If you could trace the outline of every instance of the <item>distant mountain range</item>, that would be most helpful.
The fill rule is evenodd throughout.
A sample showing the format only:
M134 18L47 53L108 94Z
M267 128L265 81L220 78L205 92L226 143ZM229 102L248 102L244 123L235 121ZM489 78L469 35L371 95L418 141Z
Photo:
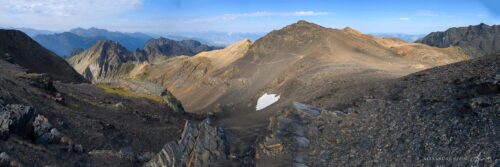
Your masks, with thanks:
M130 50L134 50L138 48L142 48L144 45L144 43L152 38L151 36L141 33L134 33L112 32L104 29L92 28L86 29L80 28L76 28L71 30L67 32L51 34L43 34L34 36L35 40L45 47L53 51L60 56L67 57L71 56L71 53L76 49L86 49L90 47L96 43L100 40L112 40L120 43L126 48Z
M264 36L266 33L238 33L216 32L182 32L168 33L161 35L156 34L137 33L115 32L92 27L87 29L81 28L72 29L68 32L56 33L52 31L27 28L13 28L24 32L48 49L63 57L70 57L75 51L88 49L100 40L109 40L116 41L129 50L133 51L139 48L143 48L145 43L149 40L155 38L165 37L169 39L177 41L186 40L194 40L200 43L213 46L224 47L244 39L248 39L254 41ZM457 28L452 28L444 32L436 32L428 35L422 34L384 33L372 33L375 37L392 38L398 38L407 42L419 42L438 47L459 46L471 55L478 56L498 53L499 51L495 50L500 42L495 42L500 37L493 35L488 35L500 31L500 26L489 26L485 24L481 25ZM475 42L481 39L473 39L468 36L475 36L476 34L489 42L479 44ZM477 48L483 48L478 51Z
M200 42L215 46L228 46L242 40L247 39L254 41L264 36L267 33L238 33L218 32L179 32L175 33L169 33L164 36L171 39L178 40L191 39L200 41Z
M47 30L43 30L30 28L15 28L13 29L21 31L27 34L28 36L33 38L34 36L41 35L45 35L57 33L52 31Z
M388 38L398 38L407 42L414 42L421 38L425 36L425 34L411 34L393 33L373 33L372 35L379 37Z
M111 40L101 40L99 41L88 49L77 53L68 59L69 63L80 73L86 78L93 81L114 79L129 73L129 70L133 68L138 64L157 58L167 58L184 55L185 56L191 56L200 53L200 52L213 50L219 48L206 45L194 40L188 40L176 41L164 38L150 39L145 43L144 49L137 49L130 51L119 43Z
M131 51L144 48L146 42L154 38L168 39L170 41L182 41L183 45L201 46L205 44L219 47L220 48L243 39L250 39L254 40L261 36L260 35L254 34L247 34L239 33L233 34L221 33L215 32L217 33L182 33L174 35L165 35L165 37L157 35L150 35L143 33L112 32L104 29L94 28L85 29L83 28L76 28L69 31L70 32L54 33L36 31L32 29L23 29L28 33L32 34L34 39L42 45L62 57L70 57L74 55L75 51L88 49L99 41L104 40L108 40L115 41L127 49ZM184 55L191 55L192 53L185 52ZM203 50L210 48L200 49Z
M137 33L115 32L103 29L93 27L88 29L80 28L74 28L67 32L59 32L59 33L51 31L27 28L13 28L24 32L48 49L63 57L71 57L76 50L84 50L89 48L100 40L109 40L116 41L132 52L138 48L143 48L145 43L150 39L164 37L169 39L178 41L185 40L196 40L203 44L220 47L224 47L245 39L248 39L254 41L264 36L267 33L239 33L217 32L182 32L168 33L160 35L156 34ZM379 37L399 38L400 39L409 42L413 42L425 36L424 34L413 34L391 33L373 33L372 35Z
M475 57L498 54L500 53L500 25L496 25L490 26L486 24L482 23L481 24L472 26L464 27L457 27L451 28L443 32L435 32L431 33L420 40L418 42L426 44L432 46L443 48L452 46L456 46L461 48L468 54Z

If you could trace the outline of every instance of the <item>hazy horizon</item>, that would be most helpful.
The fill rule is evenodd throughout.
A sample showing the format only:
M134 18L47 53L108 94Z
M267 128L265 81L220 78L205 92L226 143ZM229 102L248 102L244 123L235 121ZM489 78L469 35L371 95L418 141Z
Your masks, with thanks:
M55 0L42 2L30 0L5 0L0 3L0 27L28 28L58 32L63 32L78 27L85 28L96 27L112 31L129 32L137 32L162 35L177 33L194 33L213 32L236 33L265 33L282 27L300 20L306 20L326 27L335 28L351 27L365 33L425 34L434 31L443 31L451 27L474 25L485 23L490 25L499 24L499 3L492 0L463 0L453 1L449 0L437 1L424 0L420 1L365 1L361 2L343 1L317 1L313 2L298 0L280 0L271 2L260 0L248 2L239 0L226 2L211 0L188 0L184 1L176 0L159 1L147 0L113 0L89 1Z

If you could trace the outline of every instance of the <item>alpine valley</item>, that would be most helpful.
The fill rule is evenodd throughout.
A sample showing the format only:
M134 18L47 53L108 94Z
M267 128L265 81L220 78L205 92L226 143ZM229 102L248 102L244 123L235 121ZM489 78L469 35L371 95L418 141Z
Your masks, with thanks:
M211 46L195 40L174 40L162 37L153 38L141 33L120 33L97 29L74 29L70 32L38 35L33 39L19 30L0 30L0 162L0 166L193 166L197 167L216 166L498 166L500 157L500 26L479 25L466 27L452 28L444 32L433 32L414 43L391 37L378 37L360 32L352 28L335 29L300 20L268 33L254 41L245 39L223 47ZM483 157L481 161L450 161L428 160L433 157L457 157ZM58 55L70 56L65 60Z

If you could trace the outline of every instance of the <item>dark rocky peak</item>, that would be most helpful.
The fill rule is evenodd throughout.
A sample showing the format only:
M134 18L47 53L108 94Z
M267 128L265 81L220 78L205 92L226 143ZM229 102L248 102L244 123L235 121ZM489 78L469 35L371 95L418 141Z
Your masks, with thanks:
M147 42L146 43L144 49L150 56L168 56L166 57L172 56L187 55L191 56L204 51L207 51L215 49L215 47L212 47L201 43L201 42L194 40L187 40L177 41L162 37L157 39L152 39Z
M484 23L480 23L480 24L476 26L478 27L485 28L486 27L490 27L490 26ZM473 25L472 27L474 27Z
M118 43L118 42L110 40L101 40L97 42L96 45L97 46L101 47L106 50L111 49L127 50L127 49Z
M102 40L97 42L94 46L87 50L87 52L91 54L93 53L97 55L99 55L101 60L107 60L109 64L110 63L116 61L117 63L121 62L123 63L124 62L140 60L144 61L145 60L144 55L138 54L134 54L117 42L116 41L106 40ZM136 57L136 55L138 56L140 57Z
M476 57L487 55L492 55L500 52L500 26L495 25L491 26L484 23L478 25L474 25L466 27L459 27L451 28L443 32L435 32L431 33L423 38L417 42L426 44L432 46L444 48L446 47L455 46L462 48L465 52L471 56Z
M298 31L311 31L321 29L322 29L326 28L319 25L309 22L303 20L299 20L299 21L293 24L287 26L280 30L276 30L279 31L291 32Z

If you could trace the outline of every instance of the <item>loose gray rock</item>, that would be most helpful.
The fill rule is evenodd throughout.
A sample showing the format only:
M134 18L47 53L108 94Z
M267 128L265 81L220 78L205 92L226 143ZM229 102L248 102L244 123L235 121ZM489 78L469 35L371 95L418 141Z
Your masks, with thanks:
M4 139L8 138L10 134L14 133L23 136L28 136L27 130L28 128L28 124L34 117L36 113L35 109L29 106L18 104L10 104L6 106L0 106L0 137Z

